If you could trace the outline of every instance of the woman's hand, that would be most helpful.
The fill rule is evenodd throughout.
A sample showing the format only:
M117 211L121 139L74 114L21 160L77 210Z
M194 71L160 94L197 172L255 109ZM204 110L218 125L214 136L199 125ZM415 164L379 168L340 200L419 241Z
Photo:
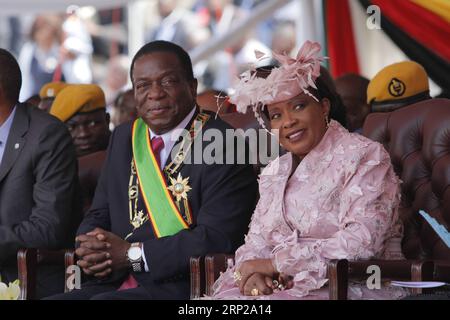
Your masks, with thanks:
M243 286L241 293L244 295L250 296L269 295L273 293L273 289L271 288L272 282L272 278L260 273L253 273L247 280Z
M278 273L273 266L270 259L257 259L253 260L249 260L245 261L237 267L236 273L238 276L238 283L242 294L244 291L244 286L248 280L253 274L258 273L265 276L269 277L271 282L273 279L278 277Z
M271 288L274 290L278 289L279 290L284 290L291 289L294 285L293 277L289 275L283 274L285 273L280 273L278 276L278 278L275 278L272 282Z

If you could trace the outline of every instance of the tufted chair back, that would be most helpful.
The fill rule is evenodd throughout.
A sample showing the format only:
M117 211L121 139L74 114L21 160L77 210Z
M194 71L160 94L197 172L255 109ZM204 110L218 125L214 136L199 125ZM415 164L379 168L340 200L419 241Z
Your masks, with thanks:
M429 225L418 213L419 209L425 210L441 224L450 230L450 99L431 99L423 101L386 113L372 113L366 118L363 129L363 135L383 144L389 153L395 171L402 181L402 197L400 215L404 225L404 236L402 242L402 249L405 256L410 259L433 259L450 261L450 250L440 239Z

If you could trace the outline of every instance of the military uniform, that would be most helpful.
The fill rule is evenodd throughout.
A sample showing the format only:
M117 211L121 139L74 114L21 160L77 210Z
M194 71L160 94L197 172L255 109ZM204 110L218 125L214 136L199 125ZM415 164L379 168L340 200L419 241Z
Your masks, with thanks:
M413 61L404 61L387 66L379 71L369 83L367 91L367 103L371 105L372 112L389 112L408 105L430 98L429 90L428 77L424 68L419 64Z

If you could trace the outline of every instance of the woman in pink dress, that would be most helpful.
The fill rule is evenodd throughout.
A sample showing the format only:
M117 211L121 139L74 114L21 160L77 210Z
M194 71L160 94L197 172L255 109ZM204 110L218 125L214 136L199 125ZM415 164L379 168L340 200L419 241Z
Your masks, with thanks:
M400 241L402 233L397 211L400 197L399 180L393 171L389 155L381 145L358 134L350 133L335 120L329 120L330 115L336 114L335 97L320 77L320 44L308 42L300 50L296 59L285 56L275 55L281 67L273 69L267 79L257 78L255 73L249 72L243 75L235 92L230 99L242 113L251 105L258 118L261 111L269 117L271 130L278 130L279 143L289 152L275 160L265 168L260 177L260 200L255 210L245 242L236 252L234 265L221 275L214 285L213 299L328 299L326 264L331 259L368 259L373 258L402 259ZM349 299L388 299L401 298L408 293L403 289L386 287L376 290L369 290L365 283L349 283Z

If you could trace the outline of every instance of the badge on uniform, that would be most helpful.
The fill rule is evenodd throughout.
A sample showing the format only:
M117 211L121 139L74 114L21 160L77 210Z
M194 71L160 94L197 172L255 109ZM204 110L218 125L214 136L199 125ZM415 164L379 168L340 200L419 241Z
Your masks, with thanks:
M171 184L168 188L172 193L173 196L176 197L176 202L178 202L182 199L187 201L187 192L188 192L192 189L189 185L188 183L189 181L189 177L185 178L182 177L180 173L179 173L176 180L175 178L169 177L170 179Z

